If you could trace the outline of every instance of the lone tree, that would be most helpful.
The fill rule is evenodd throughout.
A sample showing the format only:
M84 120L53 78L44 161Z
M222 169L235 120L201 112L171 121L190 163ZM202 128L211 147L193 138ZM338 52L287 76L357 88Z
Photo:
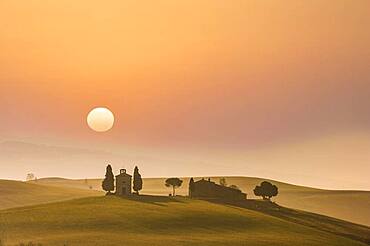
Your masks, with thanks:
M193 197L194 187L195 189L194 184L194 180L192 177L189 182L189 197Z
M26 179L26 181L30 181L35 180L35 175L32 173L28 173Z
M220 178L219 182L221 186L222 186L226 187L227 185L226 178L222 177L223 178Z
M261 197L265 200L270 200L272 196L277 196L278 192L278 187L274 185L273 186L270 182L264 181L260 184L260 185L255 187L254 192L255 195L258 196L263 196Z
M175 189L181 186L183 181L181 179L177 178L168 178L165 182L165 186L167 187L171 187L172 185L173 191L172 195L175 196Z
M114 189L114 176L113 174L111 165L107 165L106 170L105 178L102 183L102 186L103 190L107 191L107 194L111 194L111 190L112 192Z
M133 180L133 190L137 193L135 194L139 195L139 191L143 188L142 187L143 182L137 166L136 165L134 169Z

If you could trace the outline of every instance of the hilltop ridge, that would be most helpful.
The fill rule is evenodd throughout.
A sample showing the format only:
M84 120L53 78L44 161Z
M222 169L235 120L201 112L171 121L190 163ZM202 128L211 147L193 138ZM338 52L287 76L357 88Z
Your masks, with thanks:
M283 206L306 211L325 215L365 225L370 226L370 191L333 190L328 190L295 185L264 178L248 177L224 176L228 184L237 185L242 191L247 193L248 198L254 198L253 191L254 187L265 180L277 185L279 189L279 195L273 200ZM90 187L96 190L101 190L101 179L54 179L44 178L37 181L38 184L84 189L90 189ZM141 193L151 195L167 195L171 191L163 185L166 178L143 178L144 184ZM176 192L180 195L188 195L188 187L189 177L181 177L184 181L182 186ZM220 177L210 177L212 181L219 182ZM200 179L199 176L194 179Z

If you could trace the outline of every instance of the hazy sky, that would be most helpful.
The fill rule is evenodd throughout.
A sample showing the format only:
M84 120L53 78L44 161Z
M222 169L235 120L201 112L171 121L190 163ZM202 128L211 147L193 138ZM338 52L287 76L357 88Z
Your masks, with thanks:
M293 0L277 1L273 0L141 1L26 0L22 1L0 0L0 141L20 141L53 146L68 146L72 148L111 151L115 157L110 159L117 168L123 165L132 166L134 161L140 165L147 176L181 175L239 175L267 177L300 184L334 188L370 189L370 78L370 0ZM95 177L104 172L105 159L84 155L76 159L61 160L50 154L42 163L22 150L16 156L9 157L9 148L19 148L17 144L0 145L0 178L22 178L31 170L40 176ZM86 114L95 106L107 106L115 114L117 121L111 132L97 134L86 126ZM69 168L61 173L57 163L70 164Z

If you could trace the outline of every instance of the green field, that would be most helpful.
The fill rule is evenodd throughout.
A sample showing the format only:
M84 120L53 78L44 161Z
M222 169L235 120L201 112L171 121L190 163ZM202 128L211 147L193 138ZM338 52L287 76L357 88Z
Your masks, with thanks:
M349 221L370 226L370 191L353 191L331 190L325 190L289 184L272 180L269 180L279 187L279 195L274 200L279 204L288 207L321 214ZM97 190L101 190L101 179L75 180L56 178L39 179L38 184L43 184L56 186L86 189L92 188ZM229 185L233 184L239 187L248 194L248 198L254 198L253 193L254 187L262 181L267 179L263 179L251 177L226 177L226 180ZM154 195L167 195L171 191L163 185L165 178L145 178L142 193ZM176 192L180 195L186 195L188 187L188 178L184 178L184 185ZM221 177L211 177L212 180L218 182Z
M282 211L277 207L265 202L250 201L242 205L221 204L198 200L192 200L184 198L176 198L147 196L129 200L113 196L100 196L20 208L9 209L0 211L0 235L5 245L14 245L24 242L42 243L44 245L172 245L341 245L345 246L356 245L367 245L358 240L368 241L370 232L369 228L321 216L311 215L292 210ZM310 223L319 226L320 229L310 227ZM341 232L347 232L341 237Z
M33 205L42 203L46 203L59 201L66 200L83 197L100 195L103 193L98 191L78 189L74 188L58 187L27 183L18 181L4 180L0 180L0 209L4 209L29 205Z

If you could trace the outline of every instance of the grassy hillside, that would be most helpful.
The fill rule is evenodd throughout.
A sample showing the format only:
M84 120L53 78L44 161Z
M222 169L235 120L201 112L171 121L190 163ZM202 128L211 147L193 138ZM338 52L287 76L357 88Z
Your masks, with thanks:
M161 245L165 244L169 246L174 245L332 245L354 246L367 245L358 241L297 223L239 206L219 204L204 201L179 198L157 197L143 197L138 200L129 200L113 196L107 197L94 197L62 202L0 211L0 234L6 245L14 245L18 243L31 241L45 245ZM310 221L314 221L331 224L327 228L336 228L344 226L329 223L325 218L312 217ZM369 234L369 228L363 227L357 228L353 224L354 235ZM299 218L300 211L288 215L292 218ZM345 222L341 222L351 228L352 224ZM278 213L278 208L269 209ZM260 208L264 210L263 206L256 206Z
M321 214L353 222L370 226L370 191L353 191L325 190L293 185L271 180L270 181L279 187L279 194L275 201L281 205L292 208ZM46 179L40 179L38 182L43 184L86 189L89 189L90 186L97 190L101 189L101 179L77 180L72 180L56 178L48 178ZM254 198L253 194L253 190L255 186L265 179L249 177L226 177L226 180L229 185L233 184L238 186L245 192L247 192L249 198ZM163 195L168 195L171 190L164 186L164 178L145 178L142 194ZM184 185L178 190L178 194L183 195L187 195L188 178L184 178ZM218 182L220 177L211 177L212 180Z
M3 209L43 203L59 201L83 197L100 195L102 192L71 188L59 187L48 186L28 183L17 181L4 180L0 180L0 209Z

